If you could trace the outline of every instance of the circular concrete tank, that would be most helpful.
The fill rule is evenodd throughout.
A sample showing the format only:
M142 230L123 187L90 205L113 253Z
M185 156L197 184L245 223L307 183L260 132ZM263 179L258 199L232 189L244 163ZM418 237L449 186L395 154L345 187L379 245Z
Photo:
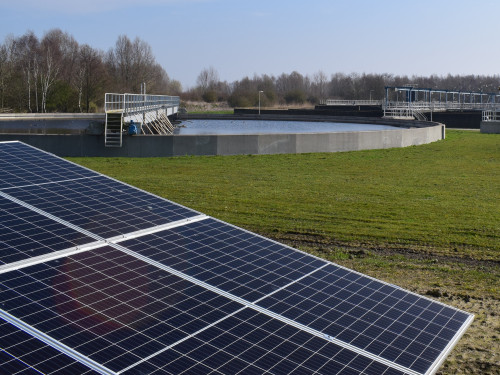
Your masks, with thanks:
M184 121L196 121L200 120L213 121L223 121L234 125L235 129L228 131L226 126L210 130L209 126L203 128L202 134L194 134L190 132L183 134L182 130L173 139L173 155L223 155L331 152L400 147L425 144L444 139L445 135L445 128L443 124L410 120L399 120L375 118L342 118L327 116L275 116L271 115L255 116L237 116L191 115L182 117ZM257 127L250 129L241 126L238 131L237 121L249 123L253 121L282 122L289 125L278 131L273 128L269 131L261 130ZM313 124L308 128L304 128L304 123ZM334 128L340 124L340 130Z
M444 139L445 135L445 126L441 123L389 119L321 116L257 115L183 115L182 120L187 120L207 118L213 120L260 120L279 121L291 123L298 121L317 123L340 123L344 125L363 124L367 129L352 131L322 131L321 129L307 132L288 131L280 132L264 132L220 134L137 135L131 136L124 135L122 147L105 147L103 134L74 134L70 135L52 134L0 134L0 141L19 140L60 156L151 157L194 155L278 154L293 153L334 152L402 147L425 144ZM96 117L88 120L96 122ZM379 128L380 124L389 128Z

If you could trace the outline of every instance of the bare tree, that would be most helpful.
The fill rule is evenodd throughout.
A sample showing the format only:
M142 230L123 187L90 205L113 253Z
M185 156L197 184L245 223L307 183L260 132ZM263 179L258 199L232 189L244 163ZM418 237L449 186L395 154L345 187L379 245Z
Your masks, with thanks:
M182 94L182 85L180 81L176 80L169 80L168 87L166 92L170 95L176 95L178 96Z
M49 90L57 78L61 67L62 59L60 48L60 34L58 30L51 31L45 35L41 42L40 53L40 69L39 73L41 89L41 102L42 112L46 112L47 98Z
M78 67L76 77L77 75L78 107L81 113L83 111L82 104L82 100L85 99L85 104L86 112L89 112L91 100L95 99L95 97L99 89L99 86L104 82L105 72L102 56L100 52L86 44L80 47L77 61Z
M13 40L12 51L12 55L15 65L21 67L24 81L28 111L32 113L32 90L34 89L37 96L37 83L33 76L38 72L38 68L40 48L38 39L32 31L29 31L21 37Z
M252 80L248 77L241 79L243 80L232 82L232 92L228 99L229 104L234 107L247 107L252 106L256 103L258 103L258 85L256 81Z
M93 103L98 103L104 91L137 92L144 81L150 93L160 93L181 94L182 88L179 82L171 79L165 70L156 60L149 44L137 37L132 41L125 35L119 36L115 45L106 55L88 45L80 46L72 36L58 29L52 29L40 41L31 30L19 37L8 36L0 47L0 107L12 107L16 110L33 112L77 108L81 111L90 110ZM182 96L198 99L202 97L206 100L227 100L233 106L256 106L259 99L258 91L263 91L261 102L270 105L277 102L298 103L306 100L312 103L325 98L354 100L368 98L383 98L385 86L401 86L409 84L432 88L457 91L482 91L486 93L497 93L500 79L498 75L489 76L459 75L435 76L395 76L388 74L335 73L329 80L321 70L309 77L295 71L289 74L284 73L277 77L264 75L244 78L230 84L220 81L218 72L212 66L202 70L197 78L197 87Z
M130 86L130 82L132 74L132 44L129 38L125 35L120 35L116 43L114 51L110 54L111 56L113 66L116 74L115 78L118 78L123 91L126 91Z
M206 92L208 90L212 90L216 87L219 82L219 75L217 71L214 67L210 66L209 68L206 68L201 71L197 78L197 84L199 88L202 92Z
M284 73L279 76L276 81L276 91L278 95L282 98L288 103L303 103L306 99L306 93L308 89L310 82L308 78L303 76L298 71L294 71L288 75Z
M138 92L142 83L146 83L148 88L148 92L161 92L163 87L168 85L169 78L165 71L156 61L149 43L137 38L132 42L126 35L121 35L117 41L114 50L109 51L107 57L107 62L108 68L114 78L117 91L122 91Z
M141 83L146 83L150 91L156 91L156 84L162 85L163 77L166 73L161 66L157 64L150 45L146 42L138 38L136 38L132 44L132 85L131 89L134 91L138 91L140 87Z
M313 78L311 86L312 95L318 99L320 100L322 99L326 99L327 94L328 78L326 74L322 71L321 70L319 71L313 75Z
M10 70L9 61L10 59L8 46L4 44L5 45L0 45L0 108L3 109L4 107L5 94L10 76Z
M79 54L80 48L74 37L57 29L56 28L56 32L60 33L59 40L59 52L61 60L60 69L60 78L64 80L67 84L69 86L73 85L73 80L75 77L75 72L77 68L79 58Z

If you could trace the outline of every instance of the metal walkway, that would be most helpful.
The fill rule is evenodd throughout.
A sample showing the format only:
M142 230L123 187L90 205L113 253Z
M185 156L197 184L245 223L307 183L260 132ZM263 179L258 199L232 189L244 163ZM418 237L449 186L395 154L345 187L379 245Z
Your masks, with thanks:
M180 98L176 96L135 94L127 94L105 93L105 110L106 114L105 133L105 147L122 147L123 134L130 123L133 122L138 126L138 132L143 134L166 135L173 133L174 128L167 116L169 116L177 113L180 105Z
M384 117L401 118L415 118L419 120L426 118L425 113L430 114L432 121L432 112L442 112L450 110L471 111L495 111L500 109L500 94L494 93L459 91L424 88L420 88L409 85L407 86L389 86L385 87L385 97L383 105L384 113Z

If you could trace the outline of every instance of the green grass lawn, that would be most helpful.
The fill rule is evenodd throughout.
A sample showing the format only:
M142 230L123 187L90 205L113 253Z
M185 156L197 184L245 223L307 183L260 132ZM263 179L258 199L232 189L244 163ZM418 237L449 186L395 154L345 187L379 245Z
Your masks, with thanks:
M410 247L474 259L493 260L498 259L500 247L500 136L449 130L447 140L427 145L396 149L335 153L281 155L156 158L137 159L127 158L81 158L72 160L108 175L218 218L278 238L292 238L303 235L349 243L375 244L396 247Z
M212 216L284 242L346 266L475 313L477 319L443 367L443 373L473 373L496 374L500 358L500 136L468 131L447 131L447 139L427 145L396 149L333 153L278 155L259 155L158 158L71 158L75 162Z

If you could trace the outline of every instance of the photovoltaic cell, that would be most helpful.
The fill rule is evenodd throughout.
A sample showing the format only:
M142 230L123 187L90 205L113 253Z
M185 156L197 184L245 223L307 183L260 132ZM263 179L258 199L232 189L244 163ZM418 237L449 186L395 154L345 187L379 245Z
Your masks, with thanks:
M153 234L147 235L120 243L123 246L169 267L251 302L259 299L325 265L326 262L275 242L213 219L207 219Z
M99 176L99 174L59 158L35 148L19 142L2 142L0 150L0 190L18 186L36 185L58 181L73 180L81 178L91 178Z
M102 237L108 238L159 225L199 215L197 212L160 198L114 180L103 176L86 180L66 181L42 185L8 189L8 195L15 198L79 227Z
M98 373L56 349L39 340L0 318L0 374L20 375L39 374L55 375L60 374L85 375L97 375Z
M470 315L425 298L332 264L320 269L326 263L311 256L294 250L213 219L206 219L201 221L123 242L121 245L206 283L249 301L261 300L258 305L328 336L422 374L426 373L440 357L446 347L460 331ZM263 295L272 293L290 283L290 285L262 300Z
M149 360L142 363L125 373L129 375L140 373L149 374L225 374L229 375L238 374L346 374L387 375L403 375L404 373L372 360L261 313L247 308L187 340Z
M16 318L28 324L46 335L114 371L122 370L239 309L241 305L211 291L207 290L110 247L106 247L17 270L0 274L0 308Z
M91 369L76 361L76 357L96 370L156 374L360 374L409 375L434 373L436 367L472 321L471 315L325 261L211 218L200 217L197 212L160 198L18 142L0 143L0 266L22 260L20 269L1 268L0 273L0 317L0 349L0 372L26 374L33 373L94 374ZM57 259L35 264L29 262L30 258L94 242L96 238L108 240L109 245L71 255L57 253ZM167 230L157 226L175 222L176 227ZM131 233L138 237L132 239L118 238ZM197 217L196 221L178 221Z
M89 243L95 242L95 240L77 231L4 198L0 196L0 265L19 261L73 247Z
M460 311L359 274L334 265L329 265L294 284L259 302L260 306L354 346L420 373L425 373L463 326L469 315Z

